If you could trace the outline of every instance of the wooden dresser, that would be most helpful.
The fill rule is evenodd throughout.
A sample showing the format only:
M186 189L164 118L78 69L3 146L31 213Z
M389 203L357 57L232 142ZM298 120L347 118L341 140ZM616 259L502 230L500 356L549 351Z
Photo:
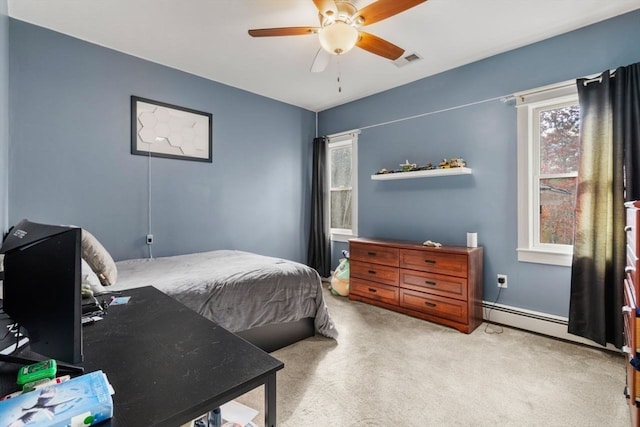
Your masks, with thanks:
M349 240L350 260L350 268L349 299L364 302L455 328L464 333L470 333L482 323L483 257L483 247L471 248L456 246L428 247L419 242L380 239L359 238Z
M636 297L640 287L640 266L638 259L640 240L640 201L626 203L626 239L627 243L624 288L624 305L622 309L624 320L624 345L623 350L627 353L629 362L635 359L640 362L640 354L638 350L639 338L637 334L640 329L638 322ZM640 419L638 405L640 405L640 372L631 363L627 363L626 388L626 393L631 410L632 426L640 427ZM640 363L635 365L640 367Z

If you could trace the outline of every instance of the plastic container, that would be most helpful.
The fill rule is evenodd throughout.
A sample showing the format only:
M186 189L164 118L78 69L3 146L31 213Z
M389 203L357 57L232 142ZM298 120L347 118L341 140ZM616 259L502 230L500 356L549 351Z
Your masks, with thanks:
M349 295L349 261L346 257L340 260L339 265L334 272L334 274L331 280L330 290L334 295L347 296Z

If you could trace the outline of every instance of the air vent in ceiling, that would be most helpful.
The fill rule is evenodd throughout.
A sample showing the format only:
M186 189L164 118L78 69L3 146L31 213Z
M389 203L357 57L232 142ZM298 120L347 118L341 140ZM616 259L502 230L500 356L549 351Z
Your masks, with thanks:
M410 63L422 60L423 58L416 53L409 53L393 61L396 66L399 67L403 67L409 64Z

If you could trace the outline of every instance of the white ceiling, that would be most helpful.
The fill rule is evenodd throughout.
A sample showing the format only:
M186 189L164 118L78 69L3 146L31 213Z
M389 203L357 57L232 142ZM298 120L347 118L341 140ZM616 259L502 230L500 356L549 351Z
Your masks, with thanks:
M405 49L405 54L416 53L424 59L399 68L393 62L356 48L340 57L332 57L326 71L312 74L309 70L319 46L317 35L255 38L248 36L247 29L293 26L319 26L318 12L312 0L8 0L8 10L11 17L235 87L314 111L319 111L414 81L447 70L640 8L639 0L432 0L363 29ZM359 0L352 2L361 8L373 0ZM337 73L341 75L342 92L338 92Z

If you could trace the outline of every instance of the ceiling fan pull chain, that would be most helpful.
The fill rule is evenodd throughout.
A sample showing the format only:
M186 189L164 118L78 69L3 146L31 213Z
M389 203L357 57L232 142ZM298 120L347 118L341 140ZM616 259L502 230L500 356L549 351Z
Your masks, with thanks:
M337 61L338 74L337 76L338 92L340 93L342 92L341 81L341 70L340 57L338 54Z

